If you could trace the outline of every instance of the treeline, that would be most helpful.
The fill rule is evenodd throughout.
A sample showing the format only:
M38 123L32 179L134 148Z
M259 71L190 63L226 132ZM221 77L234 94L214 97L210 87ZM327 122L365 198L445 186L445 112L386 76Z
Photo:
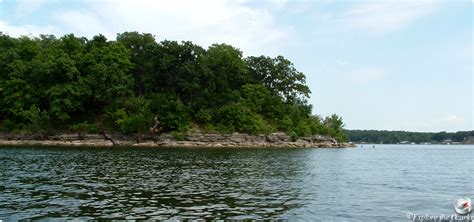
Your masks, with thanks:
M348 136L350 141L361 143L359 142L374 143L393 144L400 143L404 141L419 143L428 142L440 143L446 140L450 140L453 142L463 142L466 138L470 136L474 136L474 131L445 132L439 132L435 133L431 132L417 132L395 131L364 130L344 130Z
M342 130L343 124L341 117L334 115L324 118L312 114L312 108L307 101L310 91L305 82L305 75L295 69L292 63L281 55L274 58L264 56L244 58L240 50L228 44L215 44L205 49L189 41L179 42L165 40L157 43L153 35L134 32L126 32L117 35L116 40L110 41L100 34L89 39L71 34L58 38L52 35L14 38L0 33L0 131L27 133L76 132L115 132L138 135L152 132L184 132L196 128L207 131L224 132L266 133L283 131L295 137L318 134L331 136L343 142L346 138Z

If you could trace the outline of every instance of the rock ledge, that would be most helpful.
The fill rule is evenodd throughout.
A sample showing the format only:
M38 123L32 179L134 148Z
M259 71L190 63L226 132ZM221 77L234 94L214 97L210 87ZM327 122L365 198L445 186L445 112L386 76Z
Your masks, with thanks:
M50 136L34 135L21 135L6 133L0 133L0 145L16 145L20 146L25 145L60 146L85 146L100 147L123 146L150 147L247 147L273 147L288 148L292 147L333 148L356 147L349 143L339 143L332 138L318 135L307 137L299 137L296 141L292 141L290 136L284 133L259 134L255 135L240 133L225 134L193 132L193 133L182 134L178 136L167 133L160 134L155 136L143 136L139 138L135 136L129 136L117 134L59 134Z

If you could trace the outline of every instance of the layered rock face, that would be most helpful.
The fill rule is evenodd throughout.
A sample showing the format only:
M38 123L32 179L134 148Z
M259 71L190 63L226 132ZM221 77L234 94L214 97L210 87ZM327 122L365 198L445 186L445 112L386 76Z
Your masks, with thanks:
M176 134L165 133L152 136L148 135L138 136L128 136L116 134L60 134L51 136L31 135L0 134L0 145L34 145L57 146L125 146L152 147L282 147L324 147L331 148L354 147L354 144L340 143L331 138L317 135L309 137L302 137L293 139L288 135L284 133L261 134L253 135L240 133L224 134L212 133L192 132L194 133Z

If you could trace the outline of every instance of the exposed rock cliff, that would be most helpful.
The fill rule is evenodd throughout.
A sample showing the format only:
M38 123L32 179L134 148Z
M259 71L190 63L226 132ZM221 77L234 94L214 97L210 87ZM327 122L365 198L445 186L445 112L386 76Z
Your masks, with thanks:
M309 137L302 137L294 140L285 133L278 133L253 135L240 133L227 134L207 133L195 132L184 134L174 134L165 133L154 136L143 136L138 139L134 136L128 136L116 134L60 134L51 136L31 135L26 136L6 133L0 134L0 145L34 145L57 146L128 146L151 147L326 147L331 148L354 147L354 145L346 143L339 143L331 138L317 135Z

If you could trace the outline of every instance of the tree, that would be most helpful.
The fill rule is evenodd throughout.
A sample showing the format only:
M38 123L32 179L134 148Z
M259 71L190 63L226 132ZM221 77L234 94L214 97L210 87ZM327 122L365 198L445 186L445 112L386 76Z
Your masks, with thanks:
M251 74L256 81L261 82L268 88L280 95L284 99L288 101L293 101L300 100L305 101L309 96L310 92L309 88L305 83L305 75L302 73L296 70L291 62L282 56L277 56L276 58L272 58L264 56L258 57L248 57L246 60L247 65Z
M133 79L129 72L132 65L130 61L130 52L120 43L115 42L108 44L94 44L84 56L81 63L83 78L79 81L86 89L87 87L88 94L91 98L92 102L101 107L109 105L112 100L122 98L128 97L133 94L132 87L133 83Z
M303 73L297 71L290 61L281 56L273 58L263 56L243 58L242 53L239 49L227 44L214 44L205 49L188 41L158 41L150 33L125 32L117 35L117 40L110 40L100 34L88 39L70 34L57 38L52 35L41 35L37 38L29 37L13 38L0 33L0 130L40 131L41 125L59 131L69 130L82 133L112 131L128 134L143 135L158 120L163 131L185 132L190 126L225 132L269 133L278 130L288 132L294 138L318 134L332 135L340 140L344 140L342 118L330 116L324 120L311 114L312 107L307 101L310 92Z
M158 93L150 95L151 104L150 109L160 122L160 125L166 130L178 130L186 128L190 124L191 118L188 108L184 105L180 99L175 96L171 94L163 94Z
M195 97L200 95L201 91L201 80L207 71L204 66L203 57L205 53L204 49L190 42L183 42L180 44L175 41L164 41L160 43L157 51L156 60L156 73L152 81L155 86L158 90L153 90L156 92L167 92L176 95L189 106L193 106Z
M158 44L156 41L154 36L148 33L129 32L125 32L117 35L117 42L122 43L131 53L131 61L134 65L130 71L132 76L134 80L134 89L136 93L140 96L147 94L151 90L153 90L153 86L148 83L152 81L153 77L156 73L155 66L157 52L158 48Z
M333 137L338 141L347 141L347 137L343 131L343 127L344 125L342 117L339 116L335 114L331 114L333 115L327 117L324 119L324 123L328 131L328 134Z
M82 103L82 92L81 88L77 83L80 77L80 73L76 65L76 61L69 56L69 54L64 51L61 45L56 42L46 49L42 50L42 53L35 57L34 61L32 63L33 68L31 72L32 74L28 81L36 83L37 93L41 102L39 107L47 110L55 120L66 121L72 117L69 115L73 112L83 110Z
M138 134L138 140L140 140L142 134L146 133L153 124L153 116L150 110L150 101L142 97L131 97L126 100L122 108L117 109L114 114L115 123L118 127L122 133L129 134Z
M19 124L28 121L20 113L26 110L30 109L31 105L39 103L38 93L36 85L31 83L32 71L34 69L32 65L32 61L39 53L39 48L34 38L22 37L15 39L1 34L0 37L0 96L0 113L1 114L0 120L4 118Z
M241 90L243 99L242 103L253 111L257 113L264 114L264 110L266 110L267 106L271 106L273 101L270 100L274 99L271 97L271 93L267 88L262 85L254 84L247 84L243 86Z
M240 89L249 79L245 64L242 58L242 52L236 48L225 44L213 44L208 49L204 61L209 71L202 79L201 84L204 90L203 95L205 101L211 106L217 106L225 104L229 102L238 100L240 96Z

